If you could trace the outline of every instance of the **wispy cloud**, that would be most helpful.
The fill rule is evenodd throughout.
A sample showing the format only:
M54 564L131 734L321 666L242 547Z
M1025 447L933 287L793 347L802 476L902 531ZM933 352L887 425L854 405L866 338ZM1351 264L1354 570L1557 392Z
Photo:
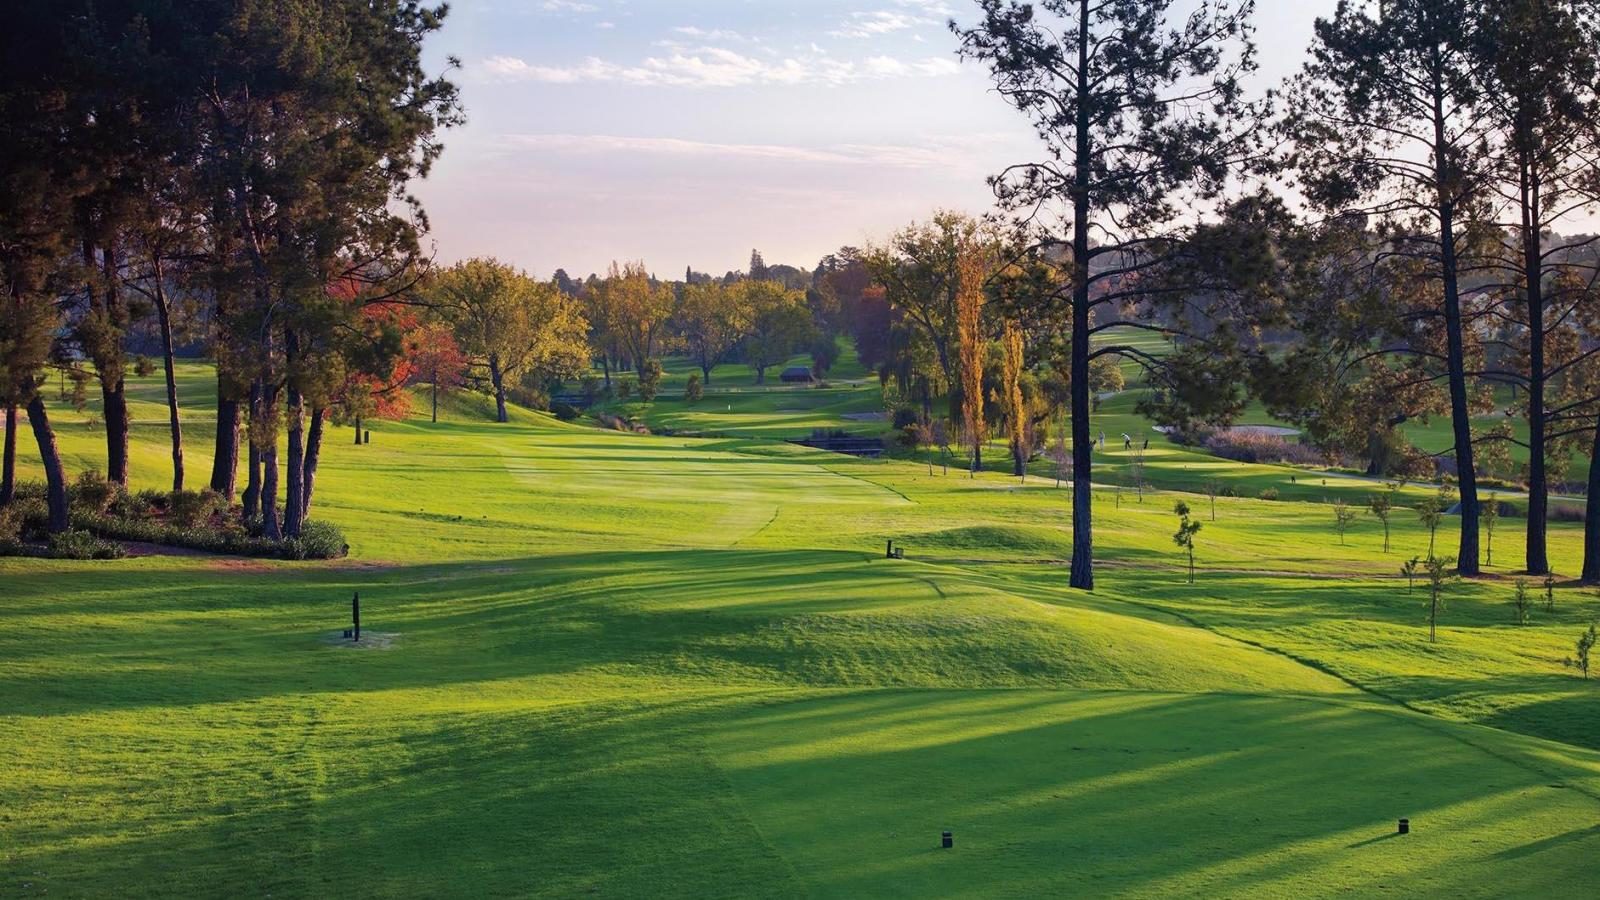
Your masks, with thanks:
M840 59L816 50L805 55L763 59L720 47L673 48L669 55L647 58L637 64L623 65L592 56L575 65L541 65L513 56L493 56L479 64L488 79L503 82L528 81L554 83L604 82L644 86L669 86L703 88L805 84L840 85L867 79L944 76L959 71L954 60L938 57L908 60L876 55L860 63Z
M663 137L636 137L611 135L551 134L515 134L501 138L502 148L560 154L594 155L599 154L692 158L761 160L788 163L840 166L865 166L899 169L942 169L969 157L974 158L1006 136L980 134L930 138L917 145L838 144L819 146L709 142Z
M708 29L692 25L678 26L671 29L674 33L704 41L728 41L743 42L752 41L759 42L759 38L751 38L735 30L720 28Z
M597 7L593 4L571 0L542 0L541 9L547 12L585 14L597 11Z

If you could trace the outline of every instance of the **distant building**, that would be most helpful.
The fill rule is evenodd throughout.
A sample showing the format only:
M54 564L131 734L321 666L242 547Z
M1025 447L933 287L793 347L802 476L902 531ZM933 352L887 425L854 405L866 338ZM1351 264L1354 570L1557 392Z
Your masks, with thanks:
M785 369L781 374L780 379L786 383L808 383L813 381L812 371L807 367L803 366L793 366Z

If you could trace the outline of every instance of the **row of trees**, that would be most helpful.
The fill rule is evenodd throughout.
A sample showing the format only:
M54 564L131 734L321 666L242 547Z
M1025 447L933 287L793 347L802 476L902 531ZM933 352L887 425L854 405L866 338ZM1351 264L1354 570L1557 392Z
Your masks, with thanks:
M1230 422L1252 392L1331 453L1367 455L1381 475L1398 443L1395 427L1409 418L1444 415L1453 427L1447 467L1459 489L1462 526L1456 564L1464 576L1479 572L1479 468L1517 442L1527 445L1529 502L1526 569L1548 572L1545 531L1550 476L1584 439L1600 450L1599 259L1590 238L1558 238L1553 228L1592 211L1599 196L1600 103L1596 91L1600 12L1592 0L1347 0L1317 26L1308 64L1261 101L1245 97L1244 80L1255 68L1251 0L1220 0L1177 14L1171 1L981 0L978 23L955 29L964 57L987 66L999 94L1026 116L1044 144L1042 159L1012 166L990 179L1000 206L993 240L974 227L932 229L939 239L872 268L889 306L922 327L947 384L963 384L965 366L929 310L959 321L966 280L979 281L1005 347L1013 327L1063 374L1072 433L1074 587L1093 588L1090 426L1094 362L1112 356L1143 363L1156 389L1143 411L1180 429ZM1525 442L1507 424L1475 432L1472 419L1500 406L1506 390L1513 400L1503 411L1528 423ZM1600 508L1590 504L1584 577L1600 580ZM1115 336L1143 331L1165 336L1173 351L1159 356ZM986 265L920 267L924 258L987 259ZM1600 495L1600 466L1594 466L1590 496Z
M217 361L217 425L209 487L232 500L243 432L248 459L243 511L271 538L298 535L310 505L325 420L376 412L404 381L405 332L419 325L409 309L422 258L419 239L427 220L406 186L427 172L441 150L438 133L462 121L454 84L422 68L421 45L440 25L446 9L408 0L316 0L288 5L264 0L188 2L169 0L24 0L11 8L0 46L0 394L8 425L1 503L13 497L18 409L24 409L44 462L52 532L68 528L66 481L42 391L51 367L99 387L109 480L125 486L129 477L127 379L135 330L155 328L165 362L175 489L185 485L183 441L173 363L177 330L186 321Z

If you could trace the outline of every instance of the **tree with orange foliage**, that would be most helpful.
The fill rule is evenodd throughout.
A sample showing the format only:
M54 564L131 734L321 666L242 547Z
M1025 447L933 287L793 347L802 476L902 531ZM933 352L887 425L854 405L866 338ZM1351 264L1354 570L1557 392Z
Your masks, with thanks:
M988 435L983 408L983 373L984 341L982 331L982 316L986 267L980 253L970 245L960 253L957 263L956 317L960 376L962 387L962 417L964 434L972 449L971 473L982 469L981 448Z
M447 392L464 384L468 360L457 343L451 330L444 323L430 322L412 331L406 338L407 362L412 372L411 383L429 384L431 396L431 422L438 423L438 403L441 390Z
M1014 463L1014 474L1025 481L1028 452L1027 430L1029 424L1021 384L1021 377L1024 363L1022 330L1015 320L1008 318L1004 323L1002 335L1003 359L1003 390L1010 441L1010 447Z

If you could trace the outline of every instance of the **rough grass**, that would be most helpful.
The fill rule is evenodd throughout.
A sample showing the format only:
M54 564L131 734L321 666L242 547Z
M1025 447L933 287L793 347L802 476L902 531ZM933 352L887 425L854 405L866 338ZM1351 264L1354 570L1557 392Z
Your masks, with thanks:
M1365 517L1340 546L1324 504L1222 498L1198 538L1199 584L1186 586L1171 538L1173 494L1098 491L1099 591L1065 591L1066 493L1043 480L931 475L918 463L857 461L750 438L687 439L600 432L522 411L505 427L475 419L465 397L440 422L379 423L366 447L330 432L314 509L347 533L354 558L332 564L171 557L91 563L0 559L0 896L716 896L1373 895L1547 896L1571 891L1600 847L1600 691L1560 663L1600 600L1566 585L1528 627L1513 626L1505 577L1452 586L1439 644L1427 644L1422 599L1392 573L1427 541L1408 510L1396 510L1393 553L1382 554L1377 522ZM162 486L165 455L159 406L136 407L135 486ZM1170 483L1194 485L1193 465L1241 479L1287 478L1287 470L1154 453L1151 462ZM366 629L398 636L383 653L329 648L358 590ZM99 460L99 434L61 410L62 443L74 466ZM1561 572L1577 569L1578 531L1556 526L1552 554ZM210 434L193 408L190 466L203 472ZM1517 558L1516 521L1496 536L1497 562ZM186 368L185 395L205 401L205 370ZM880 558L889 537L908 549L904 562ZM1389 837L1399 816L1412 818L1415 834ZM955 850L936 849L943 828L955 830Z

